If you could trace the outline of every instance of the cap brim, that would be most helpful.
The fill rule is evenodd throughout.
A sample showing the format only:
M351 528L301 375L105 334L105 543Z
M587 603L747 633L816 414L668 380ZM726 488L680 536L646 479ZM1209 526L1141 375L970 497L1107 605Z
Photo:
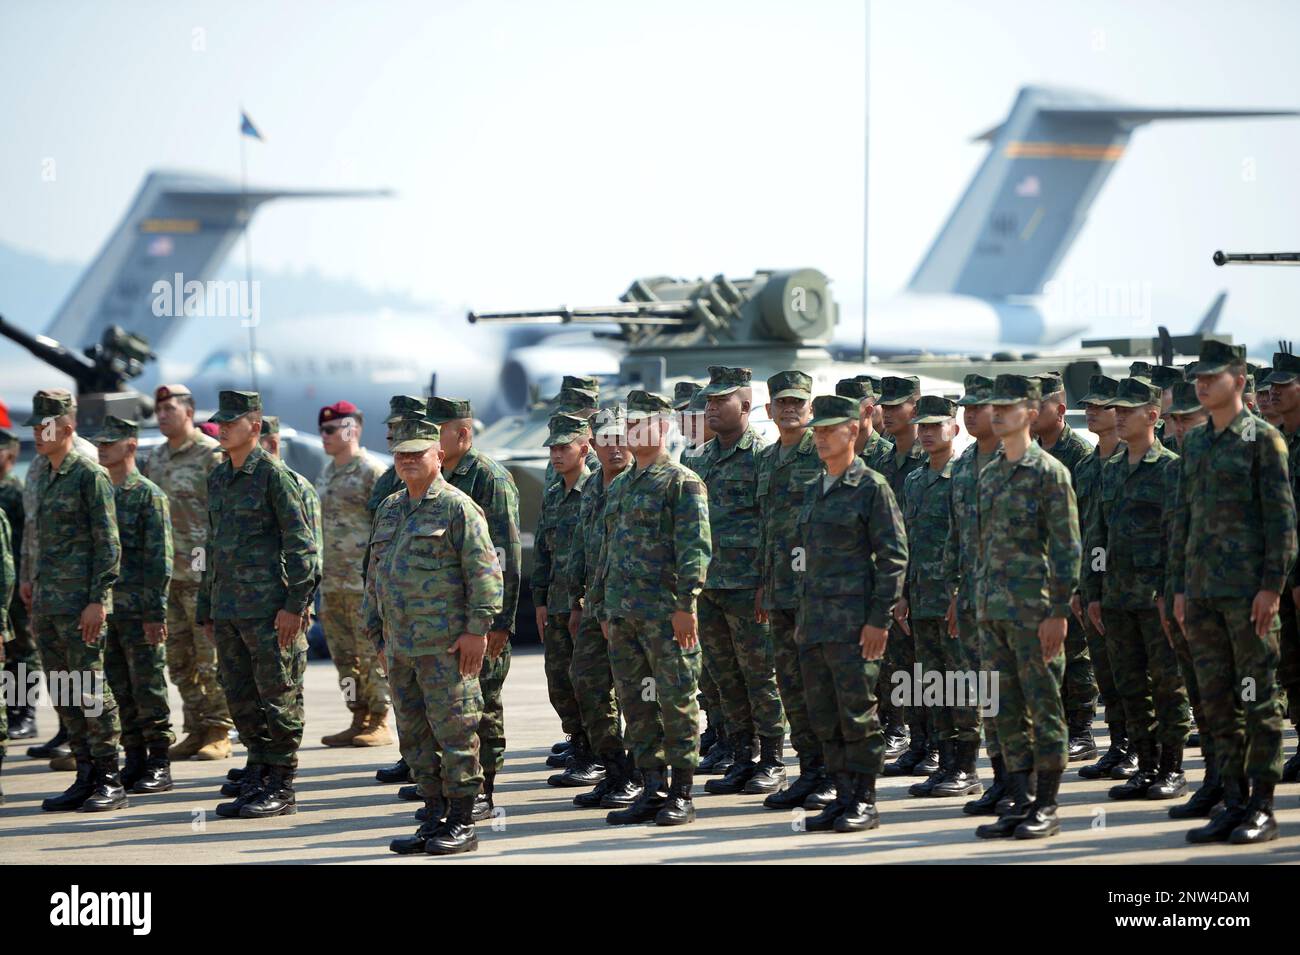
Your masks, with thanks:
M550 436L543 442L543 447L550 447L558 445L571 444L582 439L586 434L572 433Z
M1037 400L1029 396L1011 397L995 397L988 398L986 403L993 405L1008 405Z
M737 385L723 384L717 385L707 385L702 389L701 394L706 397L721 396L727 395L739 390L741 386Z
M902 397L887 399L877 399L877 403L881 405L890 406L900 405L907 402L916 400L916 395L910 395Z
M248 411L234 414L225 412L218 411L208 419L208 423L212 423L219 424L233 422L254 412Z
M411 453L422 452L440 443L438 440L425 438L406 439L391 448L392 453Z
M1257 385L1257 387L1263 387L1277 384L1284 385L1292 383L1300 379L1300 375L1289 372L1281 372L1273 371L1264 380L1262 384Z
M965 395L956 401L957 406L967 406L987 404L989 400L987 397L977 395Z
M847 416L835 416L829 417L814 418L809 422L808 427L816 427L831 426L849 422L856 422L858 418Z
M922 417L915 417L911 420L913 424L927 424L948 422L954 420L953 416L931 415L927 415Z
M1078 400L1077 405L1080 407L1090 404L1105 405L1111 401L1111 397L1103 394L1089 393Z
M770 396L770 400L775 400L786 397L795 397L804 400L811 400L811 392L805 391L801 389L791 388L776 393Z
M1154 401L1144 401L1128 398L1111 398L1106 403L1106 407L1125 408L1134 408L1157 403Z
M1171 415L1181 415L1194 414L1203 411L1202 406L1198 404L1193 406L1171 406L1168 412Z
M1228 370L1230 364L1226 362L1220 364L1210 365L1198 364L1194 372L1193 377L1198 377L1206 375L1216 375Z
M98 434L89 439L93 444L100 445L114 444L128 439L131 435L118 435Z
M628 410L625 416L628 422L645 420L667 416L673 412L666 411L632 411Z

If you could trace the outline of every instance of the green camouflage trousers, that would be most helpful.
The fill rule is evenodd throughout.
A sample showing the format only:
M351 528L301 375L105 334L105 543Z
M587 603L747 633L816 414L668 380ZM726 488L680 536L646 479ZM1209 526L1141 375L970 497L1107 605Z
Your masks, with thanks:
M480 744L480 761L484 772L494 775L503 769L506 746L503 700L503 686L511 666L511 646L508 640L497 659L493 660L485 654L479 677L480 690L483 698L482 711L477 733Z
M1287 697L1287 712L1293 725L1300 726L1300 626L1297 619L1297 610L1289 590L1284 590L1281 596L1279 645L1280 657L1278 680Z
M696 698L701 661L700 645L686 651L675 640L670 619L616 618L609 623L609 658L626 722L625 739L637 766L642 769L661 769L665 767L693 768L698 765L699 710Z
M1137 745L1151 739L1166 748L1184 746L1190 726L1187 692L1181 676L1175 651L1166 638L1156 609L1137 611L1102 608L1107 652L1121 696L1125 727L1130 739Z
M27 608L16 591L9 609L10 628L13 638L4 649L6 669L15 672L18 664L24 663L28 674L41 670L40 658Z
M581 714L570 673L575 643L568 630L569 611L559 614L547 615L543 638L544 664L549 699L553 708L560 719L563 732L570 736L577 736L584 731Z
M166 660L171 681L177 688L182 699L183 731L188 734L199 732L207 727L231 728L233 724L228 704L219 680L218 652L215 644L196 623L198 584L173 581L170 585L167 610Z
M799 662L809 715L829 772L882 774L884 761L884 740L878 716L876 689L880 676L880 661L863 660L861 647L856 639L852 641L803 644L799 649Z
M380 661L374 644L362 631L361 606L363 594L357 593L322 593L320 619L331 658L337 670L340 688L349 710L382 714L387 713L389 702L387 676Z
M717 686L707 669L702 667L699 680L699 692L697 696L699 707L708 714L709 721L726 738L725 721L721 709L721 704Z
M6 693L0 691L0 756L4 756L7 751L7 714ZM6 644L3 634L0 634L0 665L8 669L8 664L6 658ZM15 694L18 688L15 683Z
M111 687L104 678L105 635L101 633L94 645L88 645L82 640L79 615L38 615L33 618L38 643L52 702L68 735L68 743L75 755L94 759L116 756L120 733L118 706Z
M997 673L993 660L993 646L986 630L979 626L974 612L958 612L958 629L960 638L968 647L968 653L972 653L978 659L980 670L985 673ZM1001 754L1002 750L998 740L996 715L981 716L985 748L990 759ZM974 648L970 647L973 640Z
M303 736L304 716L303 682L306 664L307 641L301 630L289 650L280 649L273 616L249 619L216 620L214 631L220 666L220 682L241 741L247 749L249 763L294 768L297 764L297 752Z
M1089 646L1082 626L1071 612L1067 617L1067 634L1064 647L1065 661L1061 684L1062 699L1067 715L1086 712L1090 724L1094 715L1098 697L1098 686L1089 652Z
M602 633L598 620L590 614L584 614L574 646L570 675L587 737L593 751L602 756L618 755L624 751L623 735L620 730L620 709L616 695L608 645Z
M706 590L698 599L699 632L705 665L718 689L722 711L729 733L783 739L786 731L785 716L777 683L771 635L768 625L755 622L755 590Z
M778 686L785 714L789 721L791 745L799 756L801 765L821 755L821 746L814 729L805 696L798 646L795 639L797 610L773 609L768 612Z
M402 756L410 767L422 794L429 796L441 794L449 799L462 798L478 794L483 778L479 759L480 745L478 733L482 716L483 697L478 677L465 678L459 673L458 654L439 652L414 656L396 654L389 658L388 675Z
M1123 719L1124 709L1108 653L1106 639L1094 629L1090 621L1086 621L1083 627L1089 656L1098 691L1098 698L1105 710L1104 718L1108 724Z
M996 717L999 742L1008 772L1064 772L1067 765L1067 726L1061 691L1062 674L1065 664L1064 651L1060 652L1049 662L1044 662L1036 627L1005 620L985 620L979 624L989 639L992 667L998 673L999 707Z
M1171 619L1171 624L1174 641L1174 649L1188 699L1190 710L1200 737L1200 748L1205 766L1214 765L1213 739L1201 701L1191 649L1181 628Z
M891 619L888 629L888 639L885 656L880 662L877 692L879 703L879 715L882 723L887 726L911 726L919 716L912 709L895 705L892 689L899 685L896 673L902 671L909 679L912 674L912 666L915 661L915 641L901 630L897 623Z
M1283 721L1282 706L1276 690L1280 622L1276 617L1266 638L1259 638L1250 619L1251 598L1188 599L1185 608L1185 623L1201 700L1207 725L1213 738L1213 747L1222 778L1247 776L1266 782L1278 783L1281 774Z
M946 673L970 673L977 676L978 653L972 654L969 647L960 638L949 637L946 619L917 619L913 618L911 624L915 641L917 660L924 671L940 671ZM975 700L970 700L977 705L928 707L934 731L933 743L954 740L978 744L980 736L979 708ZM971 688L979 686L977 681Z
M142 617L113 614L109 616L104 657L105 675L118 703L121 728L121 743L124 748L141 748L153 743L172 745L175 739L171 730L170 709L165 673L165 650L162 644L155 646L146 641Z

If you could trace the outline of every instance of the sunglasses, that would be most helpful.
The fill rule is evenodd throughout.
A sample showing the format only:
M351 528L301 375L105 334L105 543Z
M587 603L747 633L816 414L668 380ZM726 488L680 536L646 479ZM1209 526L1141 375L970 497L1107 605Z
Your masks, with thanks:
M338 431L352 427L351 421L347 423L322 425L319 430L322 435L332 435Z

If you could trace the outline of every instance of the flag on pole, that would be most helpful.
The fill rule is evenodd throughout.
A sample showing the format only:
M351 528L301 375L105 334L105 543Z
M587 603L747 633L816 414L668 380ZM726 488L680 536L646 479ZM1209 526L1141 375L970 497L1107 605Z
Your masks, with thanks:
M240 131L241 135L252 137L260 141L265 141L263 137L245 112L241 110L241 122Z

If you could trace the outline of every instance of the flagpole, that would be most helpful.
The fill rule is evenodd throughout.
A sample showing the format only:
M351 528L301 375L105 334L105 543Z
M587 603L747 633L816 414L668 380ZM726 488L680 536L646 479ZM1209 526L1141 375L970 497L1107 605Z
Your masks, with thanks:
M247 192L247 156L246 135L243 129L243 119L245 114L241 106L241 128L239 133L241 174L240 180L241 190L241 204L243 215L243 231L245 258L245 274L247 301L252 302L258 301L253 295L253 278L251 252L251 241L249 233L251 222ZM251 390L258 391L258 383L256 359L256 341L255 328L260 316L254 314L249 317L248 334L248 357L251 386Z
M867 270L868 236L868 213L869 207L868 188L869 184L870 106L870 0L864 4L865 30L864 57L864 126L863 199L862 294L862 326L861 359L865 364L868 359L867 300L868 291Z

